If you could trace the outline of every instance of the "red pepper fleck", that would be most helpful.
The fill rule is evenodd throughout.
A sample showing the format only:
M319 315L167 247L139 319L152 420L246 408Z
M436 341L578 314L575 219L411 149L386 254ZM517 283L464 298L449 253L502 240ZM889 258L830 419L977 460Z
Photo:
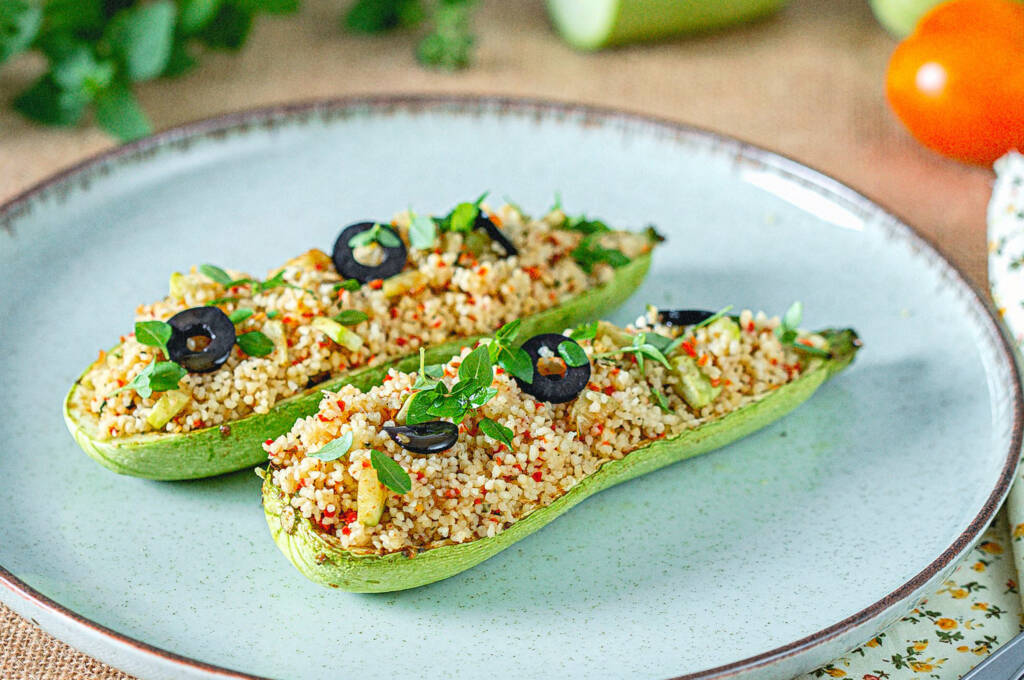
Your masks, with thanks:
M755 323L752 319L747 325L746 330L750 333L754 333L756 329Z
M383 379L383 382L387 382L393 379L393 377L391 374L387 374Z
M451 488L445 491L445 496L448 498L455 498L461 495L460 490Z
M704 366L708 363L709 359L709 355L706 353L702 353L699 358L697 362L699 366Z
M344 401L342 400L338 400L337 399L336 404L339 410L343 411L346 409L346 405Z
M710 378L710 383L712 387L718 387L721 381L719 378Z
M500 366L495 368L495 373L498 375L503 375L504 373L504 369Z
M523 469L521 465L517 463L513 466L513 467L521 472L523 472Z
M529 267L525 267L524 270L529 276L533 280L537 280L541 278L541 272L539 268L535 266L531 266Z
M478 497L475 499L474 500L474 505L479 505L483 503L483 499Z
M268 439L266 440L265 440L264 444L268 446L273 444L274 440L272 439Z
M541 482L543 478L543 473L539 470L535 472L532 475L533 480L537 482Z
M431 323L431 327L435 329L440 328L443 322L443 320L439 318L435 320L435 321Z
M396 344L401 347L403 347L408 343L408 339L404 337L400 337L396 339Z
M502 458L499 456L494 456L494 461L500 465L504 464L503 463Z
M592 383L588 383L587 388L592 391L600 391L600 389L596 384Z
M806 338L802 338L797 340L798 343L805 346L809 347L813 347L813 344L811 340Z
M368 285L373 289L378 290L382 288L383 284L383 279L375 279L370 281Z
M426 476L422 471L417 471L416 476L418 481L422 481Z
M325 417L324 414L317 414L317 418L322 422L328 422L330 418Z
M352 523L356 521L358 516L356 511L351 510L345 513L344 518L345 523Z
M614 394L615 390L614 386L608 385L610 386L606 386L602 391L607 395L610 396Z
M362 462L362 467L365 468L369 468L370 466L370 462L365 460L363 461Z
M342 534L345 535L349 535L351 534L351 530L348 526L344 526L341 530Z
M392 319L396 319L398 316L398 312L397 307L392 307L389 312Z
M692 358L696 358L697 356L695 349L692 343L688 340L684 340L680 345L685 352Z

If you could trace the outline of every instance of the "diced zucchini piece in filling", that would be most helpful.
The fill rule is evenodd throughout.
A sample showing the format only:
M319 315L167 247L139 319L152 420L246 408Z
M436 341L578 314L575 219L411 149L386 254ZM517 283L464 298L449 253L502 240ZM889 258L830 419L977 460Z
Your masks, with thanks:
M713 387L708 377L702 372L693 358L684 354L672 358L671 363L679 381L673 384L673 388L676 392L691 408L698 410L710 404L721 392L721 387Z
M145 420L152 428L159 429L163 427L183 409L190 399L189 395L179 390L170 390L163 393L154 406L152 410Z
M370 527L378 524L382 516L386 499L386 491L380 483L376 470L371 467L362 469L360 473L357 491L357 520L365 526Z
M324 317L317 317L312 320L311 324L313 328L321 332L336 343L352 351L357 350L363 345L363 338L343 325L331 319Z

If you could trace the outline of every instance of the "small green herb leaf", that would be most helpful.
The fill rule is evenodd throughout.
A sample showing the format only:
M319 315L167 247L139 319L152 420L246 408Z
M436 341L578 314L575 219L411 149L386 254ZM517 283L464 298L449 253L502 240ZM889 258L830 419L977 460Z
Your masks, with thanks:
M384 247L394 248L401 246L401 240L391 229L381 228L376 235L376 239L379 244Z
M267 318L272 320L280 316L280 312L277 310L271 310L266 313Z
M512 450L514 433L511 429L489 418L484 417L479 423L480 430L487 436L503 444L510 450Z
M274 343L265 335L261 332L257 331L251 331L237 337L237 344L247 355L257 357L262 357L267 355L274 351Z
M254 310L247 308L238 308L230 313L228 316L232 323L237 325L254 315Z
M0 63L14 55L28 48L37 34L43 22L43 10L41 6L20 0L7 0L0 4Z
M479 207L471 203L460 203L454 208L449 217L448 226L448 230L454 232L468 232L472 230L479 212Z
M141 344L159 348L163 351L164 355L169 358L169 354L167 350L167 343L171 338L173 331L172 327L164 321L143 321L135 323L135 332L136 338Z
M489 387L493 379L493 368L486 345L481 345L468 354L460 365L458 373L460 382L471 382L480 386Z
M367 320L369 317L365 312L358 310L353 310L343 310L338 314L332 317L333 320L345 326L354 326Z
M590 362L584 350L575 341L563 341L557 346L557 350L562 359L571 367L575 367L582 366Z
M521 348L509 349L503 348L498 357L498 365L512 375L529 384L533 384L533 378L534 370L532 361L528 353Z
M347 454L351 448L353 443L353 435L351 431L347 431L340 437L329 442L314 453L310 454L310 456L326 462L336 460Z
M181 379L186 375L187 371L176 363L169 361L160 361L149 364L126 385L113 392L109 396L128 390L135 390L142 398L148 398L155 392L166 391L177 388Z
M126 75L133 81L148 80L159 76L167 65L172 48L176 13L176 4L170 0L156 0L123 10L116 15L107 28L106 37L115 53L123 63Z
M515 339L521 326L521 319L516 319L502 326L496 333L495 338L500 345L507 346L512 343Z
M378 476L379 481L392 491L400 495L407 493L411 490L411 479L407 472L396 462L385 454L375 449L371 449L371 463Z
M598 321L594 321L589 323L580 325L570 333L570 338L577 341L587 340L591 340L595 338L598 330Z
M199 272L225 287L229 287L229 285L232 281L232 279L222 268L209 264L203 264L199 266Z
M371 228L361 232L350 238L348 242L348 246L353 249L363 247L375 242L379 244L383 247L397 247L401 245L401 241L397 235L389 228L385 227L379 223L375 223Z
M733 309L733 305L729 305L714 314L693 326L693 330L695 330L710 325Z
M667 413L671 413L673 412L669 405L668 401L664 394L656 390L652 386L650 393L655 402L663 412Z
M95 101L95 108L96 121L100 128L121 141L130 141L146 136L152 132L152 127L141 107L133 91L122 83L115 82L99 92Z
M395 28L412 26L420 22L424 16L424 12L419 0L357 0L348 11L344 20L345 25L350 31L370 34L384 32Z
M629 264L629 258L619 250L602 247L599 242L602 234L598 232L590 234L583 239L578 246L571 251L571 255L585 272L591 273L595 265L599 263L607 263L616 268Z
M437 226L434 220L428 216L414 214L413 212L409 230L409 236L412 247L423 250L433 248L437 239Z
M578 231L587 235L612 231L610 227L604 222L600 220L590 220L583 216L569 217L562 227L567 230Z
M334 285L333 291L336 293L341 290L344 290L352 292L360 289L361 285L356 279L347 279Z

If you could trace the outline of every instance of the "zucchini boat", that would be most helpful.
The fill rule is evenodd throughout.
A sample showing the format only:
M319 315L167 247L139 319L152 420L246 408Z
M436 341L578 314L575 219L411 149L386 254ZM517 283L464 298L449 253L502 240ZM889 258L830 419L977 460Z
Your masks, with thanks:
M265 516L276 544L302 573L317 583L354 592L384 592L412 588L443 579L476 565L539 529L597 491L737 440L785 415L852 361L860 343L854 330L798 331L799 307L781 321L745 312L738 317L682 312L651 313L641 326L621 330L604 322L579 328L568 335L542 334L511 350L508 326L494 338L438 367L421 363L416 373L389 372L380 384L364 394L350 387L324 396L318 415L298 421L290 432L265 446L271 464L260 473Z
M118 473L159 480L197 479L249 467L266 460L259 444L286 431L298 419L316 412L322 390L337 390L348 384L364 390L381 381L390 369L414 370L422 348L431 362L442 362L515 317L534 333L563 328L621 303L640 285L648 269L657 234L614 231L598 221L567 217L559 208L539 219L530 219L510 204L492 212L478 202L460 204L445 217L428 217L402 212L388 226L370 222L349 225L338 238L332 256L315 249L288 262L264 281L208 264L171 277L169 297L136 310L135 332L121 338L121 344L101 354L73 385L62 405L67 426L82 449L96 461Z

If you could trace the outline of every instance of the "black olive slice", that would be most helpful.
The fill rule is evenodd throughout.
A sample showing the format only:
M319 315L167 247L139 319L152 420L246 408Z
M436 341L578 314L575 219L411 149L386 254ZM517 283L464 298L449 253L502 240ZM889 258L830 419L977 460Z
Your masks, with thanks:
M350 240L357 235L374 228L375 222L361 222L348 226L341 232L334 245L332 258L338 272L343 278L356 280L362 284L375 280L389 278L401 272L405 266L407 259L407 248L397 232L390 227L382 225L381 230L390 232L400 244L396 246L385 246L377 242L383 253L383 259L379 265L367 265L360 262L355 258L354 249L349 246Z
M425 454L430 454L442 452L454 446L458 439L459 430L457 426L452 423L438 420L405 426L386 426L382 429L401 447L414 453Z
M701 310L662 310L659 314L659 321L666 326L691 326L702 322L714 315L716 312Z
M512 243L483 211L479 211L473 226L474 229L483 229L493 241L497 242L504 251L506 257L514 256L519 254L518 250Z
M167 320L172 329L172 334L167 344L169 358L190 372L199 373L214 371L222 366L228 358L236 341L235 325L223 311L216 307L206 306L187 309ZM189 340L195 338L206 338L206 341Z
M521 390L539 400L556 404L570 401L577 397L588 384L591 374L591 364L588 362L580 366L569 366L558 354L558 345L563 342L577 343L564 335L551 333L533 336L523 344L522 348L530 357L534 368L533 383L529 384L517 377L515 379Z

